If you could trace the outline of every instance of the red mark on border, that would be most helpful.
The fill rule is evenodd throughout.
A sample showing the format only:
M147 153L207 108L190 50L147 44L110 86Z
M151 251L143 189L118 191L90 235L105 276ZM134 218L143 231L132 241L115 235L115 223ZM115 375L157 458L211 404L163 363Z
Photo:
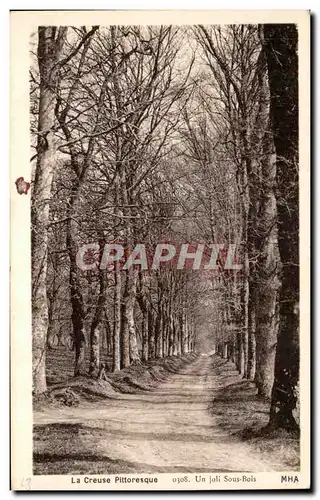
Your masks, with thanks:
M24 180L24 177L19 177L15 182L18 194L22 195L23 194L27 194L30 187L30 183Z

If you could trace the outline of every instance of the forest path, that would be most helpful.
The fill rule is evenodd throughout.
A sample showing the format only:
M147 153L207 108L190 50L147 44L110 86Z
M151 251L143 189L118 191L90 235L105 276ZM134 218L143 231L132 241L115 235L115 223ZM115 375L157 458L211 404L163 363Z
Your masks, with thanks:
M221 365L219 370L213 367L213 358L208 355L201 355L170 378L151 393L137 394L121 394L118 398L96 403L88 403L78 408L50 408L34 414L34 425L64 424L70 427L81 424L82 432L75 437L82 442L75 447L87 452L89 463L95 460L101 464L104 460L122 465L118 473L147 472L252 472L280 470L281 466L262 459L251 447L218 426L210 410L215 394L226 382L221 376ZM61 449L60 461L63 456L63 438L61 438ZM67 453L70 459L77 457ZM92 466L88 465L87 474ZM38 450L41 454L41 445Z

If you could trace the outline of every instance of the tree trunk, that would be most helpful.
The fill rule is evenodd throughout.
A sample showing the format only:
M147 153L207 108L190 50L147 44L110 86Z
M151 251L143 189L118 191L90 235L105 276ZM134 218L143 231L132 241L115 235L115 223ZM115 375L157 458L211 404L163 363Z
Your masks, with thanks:
M125 368L130 366L130 343L129 324L127 316L128 310L127 301L131 301L128 282L129 278L127 273L126 278L124 294L122 299L121 308L121 368Z
M85 357L86 343L84 322L85 314L84 303L82 293L82 286L79 278L76 260L77 247L76 244L76 230L75 223L69 215L67 226L66 244L69 256L70 262L69 284L70 288L70 295L72 310L72 314L73 336L75 348L75 361L74 376L83 375L86 371L85 364ZM75 199L72 195L70 205L70 211L72 211Z
M136 331L134 319L134 310L133 307L130 311L129 329L130 341L130 363L140 363L140 357L138 347Z
M261 324L258 329L258 333L256 337L256 367L255 380L258 390L258 394L268 397L271 397L272 386L274 379L274 367L276 347L276 330L274 326L274 319L267 315L268 314L263 315L262 310L257 315L257 321L261 320ZM275 302L271 304L269 298L265 296L265 301L261 302L262 308L264 304L269 309L276 306Z
M167 320L165 322L165 327L163 331L163 357L164 357L168 356L169 348L169 328Z
M47 340L47 348L49 349L53 347L55 343L56 337L56 333L53 322L54 306L54 297L53 295L49 297L49 294L47 294L48 298L48 319Z
M170 314L168 318L169 332L169 356L172 356L174 353L174 327L172 313L170 309Z
M244 375L244 356L243 337L243 332L241 331L237 333L237 354L236 365L240 375Z
M140 271L139 276L138 284L139 282L139 287L137 295L137 299L142 315L142 361L148 361L148 352L149 348L148 343L149 338L148 327L148 316L149 318L148 310L147 301L144 288L144 280L143 275Z
M113 364L112 371L114 372L119 371L121 367L120 350L121 321L121 274L119 268L119 264L117 261L115 264L115 277L114 300L114 319L113 342Z
M189 331L189 340L188 351L190 352L194 352L194 344L195 330L195 326L193 320L191 322L191 329Z
M297 424L292 413L296 406L297 399L296 388L299 377L299 314L298 310L299 298L299 186L298 163L298 106L298 34L296 26L292 24L288 25L267 24L263 26L264 40L264 48L267 61L271 101L270 111L277 161L277 213L279 250L282 264L282 284L280 292L280 319L275 366L275 377L272 393L272 399L270 413L270 425L274 427L296 428Z
M228 344L229 343L225 342L223 348L223 357L224 359L228 359Z
M255 316L255 302L249 301L248 322L248 361L246 377L249 380L254 380L255 376L256 366L256 346L255 329L256 325Z
M98 301L93 319L91 326L90 337L90 360L89 373L93 376L97 376L100 366L100 327L104 305L106 299L105 295L106 291L106 271L99 269L99 290Z
M251 203L251 216L249 226L249 250L251 265L250 280L250 305L253 309L255 325L256 353L256 366L255 381L260 395L270 397L273 383L275 351L278 323L276 319L276 307L278 296L279 281L278 277L279 257L276 221L277 214L274 190L276 178L276 170L273 139L270 129L269 108L270 94L267 84L266 67L264 58L262 58L259 74L260 100L256 126L256 149L261 151L261 158L260 165L249 171L249 187Z
M186 354L187 352L188 342L188 338L187 327L188 329L187 322L187 317L185 312L183 309L183 311L180 318L181 338L181 350L182 354Z
M149 339L148 350L148 358L151 359L155 359L156 354L155 353L155 325L154 314L151 308L151 306L148 312L148 335Z
M182 332L181 330L179 321L175 321L175 345L176 353L178 356L182 354L181 349L181 342Z
M142 325L142 360L146 362L147 360L148 362L148 312L146 308L143 312Z
M100 330L98 324L96 326L92 325L90 335L90 359L89 372L92 377L98 376L97 375L99 370L100 364Z
M232 349L231 360L234 364L236 363L237 351L236 343L236 339L233 339L232 344Z
M122 303L122 367L128 367L131 362L135 363L140 361L137 343L136 332L134 318L134 311L136 291L136 273L132 267L126 272L126 277L125 288Z
M111 358L113 359L113 352L114 348L113 337L113 332L111 332L111 329L109 320L105 309L104 314L105 330L104 328L105 336L105 342L104 347L105 347L107 351L107 355L112 357Z
M242 338L241 349L239 350L240 362L240 374L245 377L247 373L248 357L248 324L249 292L250 264L249 257L250 259L249 251L251 243L250 226L252 222L254 207L252 196L252 189L250 189L250 176L252 169L252 161L249 143L250 143L249 131L247 111L243 110L241 113L241 126L240 138L242 162L241 188L242 192L241 198L242 200L242 213L243 217L242 236L244 249L243 254L243 279L240 293L240 297L242 318Z
M155 329L155 342L156 354L156 358L162 358L163 356L163 345L162 338L164 325L163 324L164 317L163 316L163 309L162 304L160 301L158 308L158 313L156 318Z
M277 308L279 285L278 271L279 261L276 220L276 207L275 198L271 190L265 197L262 203L261 212L261 223L263 223L263 229L262 234L265 235L259 252L257 277L259 281L256 292L257 307L256 308L256 372L255 379L259 394L270 397L274 380L274 367L278 328ZM275 170L274 166L270 166L269 173ZM274 185L270 181L270 186Z
M45 356L48 325L47 272L48 232L50 209L51 188L56 161L56 147L53 129L55 121L56 91L58 83L58 63L63 49L67 28L58 31L55 39L56 27L38 27L38 60L40 81L39 96L37 158L34 183L32 189L31 212L31 223L32 227L31 240L32 268L32 347L33 369L33 390L36 395L46 391Z

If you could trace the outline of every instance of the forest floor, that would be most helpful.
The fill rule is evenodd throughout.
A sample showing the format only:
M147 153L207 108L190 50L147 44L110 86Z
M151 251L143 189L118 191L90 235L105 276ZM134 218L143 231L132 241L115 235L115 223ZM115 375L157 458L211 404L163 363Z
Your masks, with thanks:
M98 393L98 386L88 393L89 381L83 381L86 391L80 392L81 380L71 386L77 397L76 406L57 405L51 400L38 400L34 408L34 474L106 474L172 472L246 472L299 470L299 438L280 431L266 435L255 432L267 424L269 403L257 397L254 385L240 377L233 364L216 356L202 355L198 356L190 355L182 358L170 358L160 366L155 363L149 365L147 383L141 388L135 384L143 367L135 367L125 375L119 375L105 385L105 397ZM120 393L126 383L134 389L134 393ZM157 378L163 382L158 385L154 382Z

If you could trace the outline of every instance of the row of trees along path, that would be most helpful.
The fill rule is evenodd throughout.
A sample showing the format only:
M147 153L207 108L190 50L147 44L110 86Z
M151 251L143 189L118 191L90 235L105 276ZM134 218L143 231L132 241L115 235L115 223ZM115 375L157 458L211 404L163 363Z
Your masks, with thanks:
M32 64L30 72L32 157L32 268L33 374L34 394L46 391L46 352L60 344L72 345L75 355L74 376L89 373L96 377L103 357L107 354L111 371L117 371L132 364L216 346L221 355L233 359L241 375L255 382L260 394L271 398L270 426L292 428L297 426L292 414L296 404L299 366L298 155L298 86L297 31L295 25L242 25L183 27L168 26L40 27L32 38ZM190 266L181 270L172 264L157 270L123 269L118 262L112 271L98 268L84 273L77 264L77 253L82 244L98 241L101 258L105 242L122 242L126 256L137 242L153 248L164 241L236 244L243 270L208 276Z

